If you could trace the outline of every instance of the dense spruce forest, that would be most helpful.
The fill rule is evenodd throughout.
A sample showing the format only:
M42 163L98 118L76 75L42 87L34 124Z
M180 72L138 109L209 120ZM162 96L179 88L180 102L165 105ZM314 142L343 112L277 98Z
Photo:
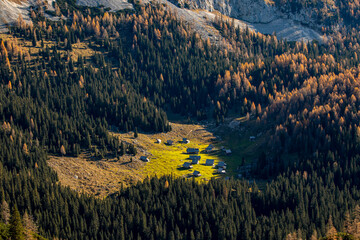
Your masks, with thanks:
M0 188L1 210L0 237L4 239L29 239L45 237L59 239L338 239L359 239L360 204L360 125L360 105L359 28L355 25L341 27L338 31L327 30L328 38L324 43L289 42L236 27L218 17L213 25L222 33L222 45L213 45L209 39L203 39L166 7L157 3L144 4L134 3L135 10L113 13L106 12L102 9L78 7L71 1L59 0L55 6L56 12L45 12L41 3L31 13L32 25L26 24L21 17L11 31L12 35L32 42L39 52L24 51L14 40L0 40L0 161ZM245 180L212 180L205 184L169 176L148 179L103 199L75 192L57 184L57 175L46 164L48 154L77 156L82 151L91 151L95 156L132 154L137 150L132 146L108 135L109 130L123 131L164 132L171 130L165 112L174 112L196 120L208 119L220 125L228 115L246 116L255 124L265 126L272 134L253 172L255 176L269 180L267 186L261 189ZM91 58L71 57L72 45L84 41L95 53ZM356 19L360 14L354 2L351 14L343 16ZM45 17L45 13L63 17L58 21L51 21ZM303 4L297 0L288 4ZM330 24L336 25L336 20L330 20Z

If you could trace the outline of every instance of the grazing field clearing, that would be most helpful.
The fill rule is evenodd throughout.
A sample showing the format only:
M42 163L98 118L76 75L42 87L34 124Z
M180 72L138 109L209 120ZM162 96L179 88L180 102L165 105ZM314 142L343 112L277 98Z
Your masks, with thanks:
M218 127L211 125L172 123L172 131L165 133L159 133L149 134L139 133L137 138L134 138L134 133L121 133L111 132L112 135L122 141L134 144L137 149L137 155L126 155L116 158L112 156L108 156L103 159L98 159L92 158L91 154L87 152L81 154L78 158L72 157L50 156L48 163L58 174L60 183L77 191L95 195L99 197L104 197L119 190L123 186L125 187L152 176L172 175L176 177L195 178L198 182L204 182L212 178L229 177L236 177L238 173L237 169L242 163L243 158L245 164L253 163L261 152L262 147L266 140L265 134L257 137L255 141L250 141L248 137L255 133L243 119L236 119L241 125L233 128L231 124L224 124ZM198 164L193 164L191 169L186 169L181 166L186 162L191 162L190 155L186 153L186 148L198 148L201 158ZM206 159L214 159L214 165L218 164L218 162L223 161L227 164L226 174L218 174L215 167L205 165ZM214 146L214 150L208 153L203 150L211 144ZM232 154L226 155L222 148L231 149ZM197 177L193 177L192 174L195 170L199 171L201 176ZM139 159L142 156L149 158L151 162L145 162ZM182 142L183 138L187 138L190 142L186 144ZM166 144L167 140L173 140L173 145ZM161 143L157 143L157 139L161 139Z
M131 133L120 134L112 133L119 138L119 140L135 144L138 150L138 156L148 156L151 160L139 169L143 174L144 177L149 176L161 176L167 174L171 174L176 177L190 177L195 170L200 171L201 176L196 178L198 181L208 180L213 177L217 178L220 177L227 176L227 174L220 175L216 173L216 169L211 166L205 166L206 159L214 159L215 166L220 161L226 161L228 157L219 149L222 145L207 128L207 126L172 123L172 131L167 133L147 134L141 134L140 132L136 140ZM192 162L189 158L190 155L185 153L187 148L198 148L201 152L197 155L202 156L198 164L194 164L192 169L185 169L181 166L186 162ZM205 153L205 149L210 144L214 145L215 149L210 153ZM182 142L182 138L186 138L191 142L186 144ZM169 140L173 140L173 145L165 144ZM157 138L161 140L161 144L156 142Z
M135 140L133 133L110 133L121 141L134 144L137 149L137 156L125 155L118 158L108 156L103 159L93 159L90 153L83 153L77 158L73 157L51 156L48 161L49 166L55 170L58 174L60 183L77 191L95 195L99 197L104 197L119 190L123 186L125 187L142 180L148 176L159 176L172 174L175 177L189 177L195 170L200 171L201 176L196 178L197 181L203 181L215 177L215 178L228 176L228 174L217 174L216 169L211 166L204 166L206 159L214 159L214 165L223 160L226 161L229 157L219 150L218 146L222 145L204 126L173 123L172 128L173 130L167 133L145 134L139 133ZM184 162L191 162L186 151L187 147L199 148L201 159L199 164L193 165L192 169L185 169L181 167ZM213 144L216 148L213 153L204 153L203 151L209 144ZM141 155L150 158L150 162L147 163L140 160ZM191 141L188 144L180 143L185 136ZM174 140L172 147L165 144L166 140ZM156 143L156 139L162 139L162 144Z

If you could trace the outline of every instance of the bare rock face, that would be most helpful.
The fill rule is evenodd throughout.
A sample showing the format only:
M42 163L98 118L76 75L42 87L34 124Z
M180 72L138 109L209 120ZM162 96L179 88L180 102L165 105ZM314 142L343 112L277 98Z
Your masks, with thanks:
M315 18L314 13L308 9L304 9L294 14L289 11L281 10L277 9L269 0L170 0L178 6L193 9L202 9L211 12L217 11L224 15L234 18L236 25L241 25L240 27L244 24L249 27L249 28L264 34L271 34L275 33L279 38L283 38L292 41L309 41L316 40L320 42L325 40L317 30L319 28L319 24L315 24Z
M274 4L270 3L270 0L177 0L183 5L187 4L190 8L199 9L203 9L211 12L218 11L223 14L233 18L242 20L250 23L257 24L266 24L274 21L280 19L289 19L300 23L305 25L312 26L319 25L315 23L316 15L312 9L303 9L295 14L290 12L285 9L280 10L275 7Z
M126 0L78 0L77 3L77 4L82 6L97 7L102 6L106 8L110 8L112 12L113 11L116 11L126 9L133 9L133 5Z
M277 11L275 7L267 3L263 0L191 0L190 5L195 8L206 9L204 10L212 11L216 10L225 15L235 18L244 20L253 23L267 23L272 21L280 17L280 13Z
M36 0L0 0L0 33L8 32L8 26L14 25L18 20L20 16L28 24L32 22L30 18L30 8L36 6ZM54 0L45 0L43 6L45 10L51 11L55 11L53 4ZM51 16L46 13L45 14L46 17L52 20L59 20L58 17Z
M4 0L0 0L0 32L5 32L9 29L7 29L7 25L10 25L15 23L19 16L21 14L23 18L26 22L30 22L29 12L29 8L31 4L29 1L24 1Z

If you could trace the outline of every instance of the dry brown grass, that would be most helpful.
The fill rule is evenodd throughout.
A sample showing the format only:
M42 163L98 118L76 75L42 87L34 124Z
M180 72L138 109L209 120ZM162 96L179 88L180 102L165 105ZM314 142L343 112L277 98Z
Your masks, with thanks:
M24 40L17 38L9 34L5 33L0 33L0 39L4 40L5 41L16 42L16 45L20 47L20 48L24 53L24 51L28 51L26 46L24 44Z
M4 33L0 33L0 39L15 41L16 41L18 45L22 50L23 52L27 51L26 52L30 51L31 55L31 60L33 60L42 48L40 46L40 41L38 42L36 47L33 46L32 42L23 38L17 38L9 34ZM84 42L79 42L81 43L72 44L73 49L70 53L70 55L73 61L77 61L78 57L81 56L85 59L88 59L96 53L93 49L89 48L88 43ZM53 41L44 41L44 48L48 47L49 48L51 49L56 43ZM66 53L66 51L64 50L58 49L58 52L62 54Z
M130 162L130 156L125 156L120 159L112 159L92 160L88 154L81 154L79 158L51 156L47 164L56 171L58 175L61 184L81 193L82 192L95 195L99 197L104 197L119 190L122 183L125 187L142 179L142 174L137 170L145 164L140 161L134 161Z
M72 44L73 51L71 52L71 56L73 60L77 61L78 56L80 56L80 54L83 58L87 59L94 55L95 53L95 51L93 49L89 48L88 44L83 42L79 42L81 43Z

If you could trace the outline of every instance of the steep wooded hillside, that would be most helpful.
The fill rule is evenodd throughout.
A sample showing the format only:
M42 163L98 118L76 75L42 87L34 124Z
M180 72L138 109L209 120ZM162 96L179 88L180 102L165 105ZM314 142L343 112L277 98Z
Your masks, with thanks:
M305 239L336 236L333 228L356 237L357 230L349 230L343 224L349 222L346 212L354 212L360 202L359 183L359 110L359 75L360 36L357 26L350 28L344 27L330 34L329 41L319 44L315 42L290 42L237 27L231 19L214 18L213 26L223 37L223 45L217 45L193 30L187 21L179 19L175 12L159 3L140 4L134 3L134 11L108 12L98 8L83 8L70 1L59 1L56 15L63 16L58 22L47 18L41 8L35 8L31 15L32 25L19 18L11 30L12 38L0 40L0 199L20 211L16 216L32 215L39 226L39 233L48 238L76 239L283 239L287 236ZM140 133L166 132L171 129L167 119L168 113L177 113L189 121L200 121L206 119L220 126L228 116L242 117L255 126L261 126L268 140L261 148L249 171L252 178L262 179L264 184L261 188L248 179L211 180L205 184L169 176L147 179L124 189L119 182L120 191L104 199L75 192L59 184L57 175L47 164L48 154L75 157L86 151L94 159L115 159L136 154L135 146L119 139L108 133L134 131L134 140ZM88 56L73 55L75 45L91 49ZM238 168L245 167L242 159L238 159ZM31 48L21 45L23 41L33 44ZM358 221L356 210L351 220ZM3 227L7 220L2 217Z

